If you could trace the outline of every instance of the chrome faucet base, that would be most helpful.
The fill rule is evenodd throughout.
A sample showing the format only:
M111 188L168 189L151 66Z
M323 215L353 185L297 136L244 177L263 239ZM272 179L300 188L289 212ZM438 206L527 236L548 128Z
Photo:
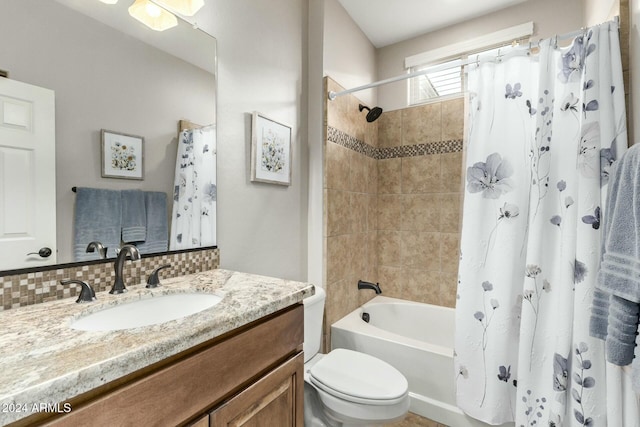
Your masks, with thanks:
M122 294L127 292L128 291L125 287L125 289L111 289L109 292L109 294Z

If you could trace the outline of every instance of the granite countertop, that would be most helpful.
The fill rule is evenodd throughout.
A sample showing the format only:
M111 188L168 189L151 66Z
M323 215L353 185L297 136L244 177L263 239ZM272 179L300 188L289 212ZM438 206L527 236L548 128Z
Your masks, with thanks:
M71 298L0 312L0 426L31 415L42 404L56 404L105 384L299 302L314 292L311 284L218 269L164 280L159 288L147 289L142 285L129 286L127 294L111 295L106 291L97 293L98 301L79 305ZM128 301L173 293L200 292L216 294L224 298L216 306L184 318L160 324L119 331L89 332L74 330L69 326L73 320L106 307Z

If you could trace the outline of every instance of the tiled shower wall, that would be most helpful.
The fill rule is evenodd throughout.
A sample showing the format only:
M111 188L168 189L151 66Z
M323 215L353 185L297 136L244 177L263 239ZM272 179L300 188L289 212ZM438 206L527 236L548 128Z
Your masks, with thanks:
M324 232L326 271L326 314L325 343L328 344L328 329L331 324L359 306L362 298L372 297L373 291L357 291L358 279L377 282L377 188L378 182L377 161L373 153L377 147L378 122L368 123L365 119L366 111L359 112L357 99L352 96L344 96L332 101L326 110L326 126L327 134L325 152L324 196L325 201ZM330 79L326 79L327 91L338 91L343 89Z
M358 112L359 99L348 94L326 103L325 202L326 316L325 343L328 343L330 325L374 296L372 290L357 291L358 279L380 283L383 295L453 307L455 303L459 251L462 161L462 143L464 123L464 102L461 98L383 113L376 122L366 122L366 111ZM327 77L325 86L329 92L344 90L335 82Z
M454 307L457 284L457 272L459 256L462 164L462 145L464 121L464 98L458 98L389 112L382 115L379 125L379 143L381 148L395 148L401 151L401 155L378 160L378 277L385 295L426 303Z

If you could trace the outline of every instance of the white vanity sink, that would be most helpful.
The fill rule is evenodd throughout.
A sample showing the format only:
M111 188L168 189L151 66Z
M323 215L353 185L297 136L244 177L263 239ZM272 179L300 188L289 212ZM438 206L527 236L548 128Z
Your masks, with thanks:
M70 327L74 329L88 331L111 331L129 329L158 324L185 317L213 307L221 301L222 297L217 295L201 293L183 293L158 296L124 303L116 306L107 308L75 320Z

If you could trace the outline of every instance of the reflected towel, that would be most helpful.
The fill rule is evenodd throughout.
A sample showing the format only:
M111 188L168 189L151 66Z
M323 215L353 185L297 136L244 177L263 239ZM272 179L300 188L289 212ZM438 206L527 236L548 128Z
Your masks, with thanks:
M101 189L78 187L76 197L74 217L74 253L75 261L83 261L99 259L99 252L87 253L86 248L91 241L98 241L108 248L107 257L116 257L115 250L120 247L121 224L121 191Z
M168 225L167 196L165 192L144 192L144 196L146 215L146 238L144 242L137 244L137 247L141 254L164 252L168 250Z
M142 242L146 240L147 220L144 192L140 190L121 190L122 204L122 241L125 243Z

